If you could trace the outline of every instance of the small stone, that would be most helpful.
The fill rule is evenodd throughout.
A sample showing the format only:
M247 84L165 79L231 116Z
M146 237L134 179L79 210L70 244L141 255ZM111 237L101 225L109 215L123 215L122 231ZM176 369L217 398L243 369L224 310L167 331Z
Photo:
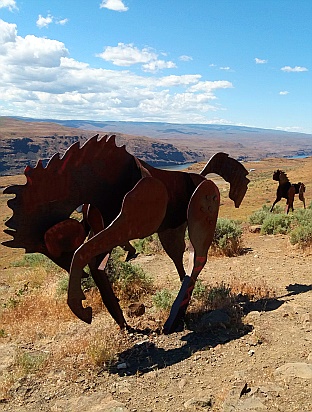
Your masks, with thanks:
M128 306L128 310L127 313L129 317L137 317L142 316L145 312L145 307L143 303L133 303Z
M312 379L312 364L298 362L296 363L287 363L280 367L275 370L274 375L277 376L292 378L297 377L295 378Z
M253 225L249 227L249 231L252 233L260 233L261 229L261 225Z
M121 363L117 364L117 368L118 370L125 369L127 368L127 364L124 362L125 363Z
M179 389L183 389L187 383L187 380L185 379L181 379L178 385Z
M184 405L185 409L188 409L196 407L196 408L200 407L201 408L205 408L209 407L209 409L212 405L212 401L211 397L203 398L196 398L194 397L185 402Z

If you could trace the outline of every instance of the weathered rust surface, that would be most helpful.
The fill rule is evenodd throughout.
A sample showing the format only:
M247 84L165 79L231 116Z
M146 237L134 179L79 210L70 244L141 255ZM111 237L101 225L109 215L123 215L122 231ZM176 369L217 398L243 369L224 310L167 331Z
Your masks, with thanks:
M181 289L164 328L165 333L173 332L187 308L195 282L207 259L207 254L213 238L220 202L219 191L215 184L204 177L209 173L217 173L230 183L230 197L238 208L246 192L248 183L247 171L241 164L224 153L214 155L200 174L163 170L152 167L128 153L124 146L117 148L114 136L100 138L96 135L80 147L78 143L73 144L61 158L59 154L54 155L44 168L40 160L35 168L27 167L24 172L27 179L26 185L17 185L6 188L4 193L16 196L7 202L14 214L6 223L6 233L14 238L2 243L7 247L24 248L26 253L41 252L69 273L68 303L74 314L84 321L90 323L92 319L92 309L81 306L85 297L81 288L81 278L85 275L83 268L88 264L103 301L112 316L121 328L128 327L116 297L105 273L105 262L112 249L117 246L122 246L129 252L128 257L135 255L135 250L128 241L157 233L166 252L175 264L182 283ZM186 226L189 231L191 244L194 251L190 271L186 274L183 264L184 242ZM71 214L83 204L83 222L72 219Z

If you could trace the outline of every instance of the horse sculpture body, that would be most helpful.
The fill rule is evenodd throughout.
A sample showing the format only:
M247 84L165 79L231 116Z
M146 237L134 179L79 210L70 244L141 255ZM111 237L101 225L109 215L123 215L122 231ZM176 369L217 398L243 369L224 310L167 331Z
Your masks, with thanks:
M294 209L293 205L295 196L295 194L299 194L299 198L303 203L305 209L305 199L304 195L305 189L305 185L299 181L297 184L291 184L288 178L286 173L278 169L273 174L273 180L280 182L277 190L276 198L272 206L270 211L272 212L275 205L278 202L283 198L287 199L286 200L286 213L288 214L290 210L293 211Z
M74 314L85 322L92 323L92 308L83 306L82 302L85 298L81 288L81 278L86 275L83 269L87 264L101 295L102 299L109 312L121 328L128 327L117 299L103 268L112 249L117 246L124 246L132 255L134 251L128 240L143 238L157 232L163 247L176 266L182 285L164 328L165 333L172 332L185 312L196 280L206 262L208 250L212 241L218 214L220 198L218 189L214 183L204 177L209 173L217 173L230 183L230 198L239 206L245 194L249 180L245 177L248 173L241 164L224 153L214 155L200 174L160 170L149 165L128 153L123 146L117 148L114 136L100 138L97 134L80 147L78 142L72 145L61 158L59 154L54 155L44 168L40 160L35 168L27 167L24 172L27 179L26 185L9 186L3 193L16 195L7 202L14 214L6 223L6 233L14 238L2 244L11 247L24 248L26 253L41 252L69 273L68 304ZM185 232L187 225L193 252L190 268L187 274L183 266L183 256L185 249ZM82 222L71 218L72 212L83 204L84 218Z

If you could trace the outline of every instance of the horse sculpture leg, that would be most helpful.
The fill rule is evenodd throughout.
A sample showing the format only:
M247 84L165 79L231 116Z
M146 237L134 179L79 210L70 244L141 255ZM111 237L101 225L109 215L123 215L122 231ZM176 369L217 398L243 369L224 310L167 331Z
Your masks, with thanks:
M89 264L91 275L100 293L104 304L110 314L122 330L127 324L125 320L117 298L114 293L112 287L104 270L102 262L108 259L109 255L102 254L92 259ZM105 229L102 216L99 210L95 206L89 205L84 211L84 217L91 229L89 238L91 238Z
M287 193L287 202L286 213L288 214L290 210L293 211L294 211L294 207L293 207L295 195L295 187L292 185L289 189Z
M300 199L303 203L304 207L305 210L306 207L304 194L305 190L305 185L302 183L300 183L299 190L299 201Z
M183 264L183 257L185 249L185 240L186 222L177 228L173 229L168 229L162 232L159 232L158 235L161 243L165 251L174 263L180 277L180 280L183 281L185 274L185 270Z
M204 180L195 190L191 198L188 209L188 225L190 241L195 251L191 255L193 261L190 269L184 278L178 295L171 309L169 317L164 326L164 333L167 334L173 332L183 317L189 304L194 287L198 276L206 263L207 259L208 250L212 242L215 230L220 202L220 195L217 186L211 181Z
M272 206L270 210L270 212L272 212L274 207L276 204L277 203L282 199L277 197Z
M90 239L77 250L74 255L71 266L68 293L68 305L76 316L87 323L91 323L92 317L92 309L89 307L83 309L82 302L85 298L81 288L81 279L83 267L91 261L95 257L108 252L118 245L125 245L129 240L148 236L157 231L165 215L168 201L168 196L167 191L162 182L157 179L150 177L143 177L136 185L124 198L121 211L115 220L106 228Z

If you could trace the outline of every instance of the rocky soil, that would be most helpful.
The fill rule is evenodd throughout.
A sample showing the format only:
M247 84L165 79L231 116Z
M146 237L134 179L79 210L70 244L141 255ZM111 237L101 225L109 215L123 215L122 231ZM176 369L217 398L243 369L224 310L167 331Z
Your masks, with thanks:
M259 300L242 306L241 324L233 329L227 322L227 318L220 312L198 321L204 322L203 327L189 328L181 332L166 336L153 331L147 334L137 333L130 335L133 345L119 356L119 362L109 371L102 368L80 371L73 381L62 368L52 369L41 376L30 375L17 381L10 391L10 398L1 399L0 411L29 412L41 411L48 412L75 411L102 412L155 412L210 411L237 412L241 411L256 412L260 411L307 412L312 410L312 250L303 251L289 244L288 236L263 236L258 233L251 233L247 230L244 236L245 253L237 257L211 257L201 276L202 280L213 284L219 282L243 284L270 290L274 298ZM147 257L137 257L136 263L143 264L148 272L154 276L162 275L164 283L178 281L173 265L165 254ZM0 346L0 375L10 368L13 361L14 344L3 342ZM75 361L79 364L79 355Z

